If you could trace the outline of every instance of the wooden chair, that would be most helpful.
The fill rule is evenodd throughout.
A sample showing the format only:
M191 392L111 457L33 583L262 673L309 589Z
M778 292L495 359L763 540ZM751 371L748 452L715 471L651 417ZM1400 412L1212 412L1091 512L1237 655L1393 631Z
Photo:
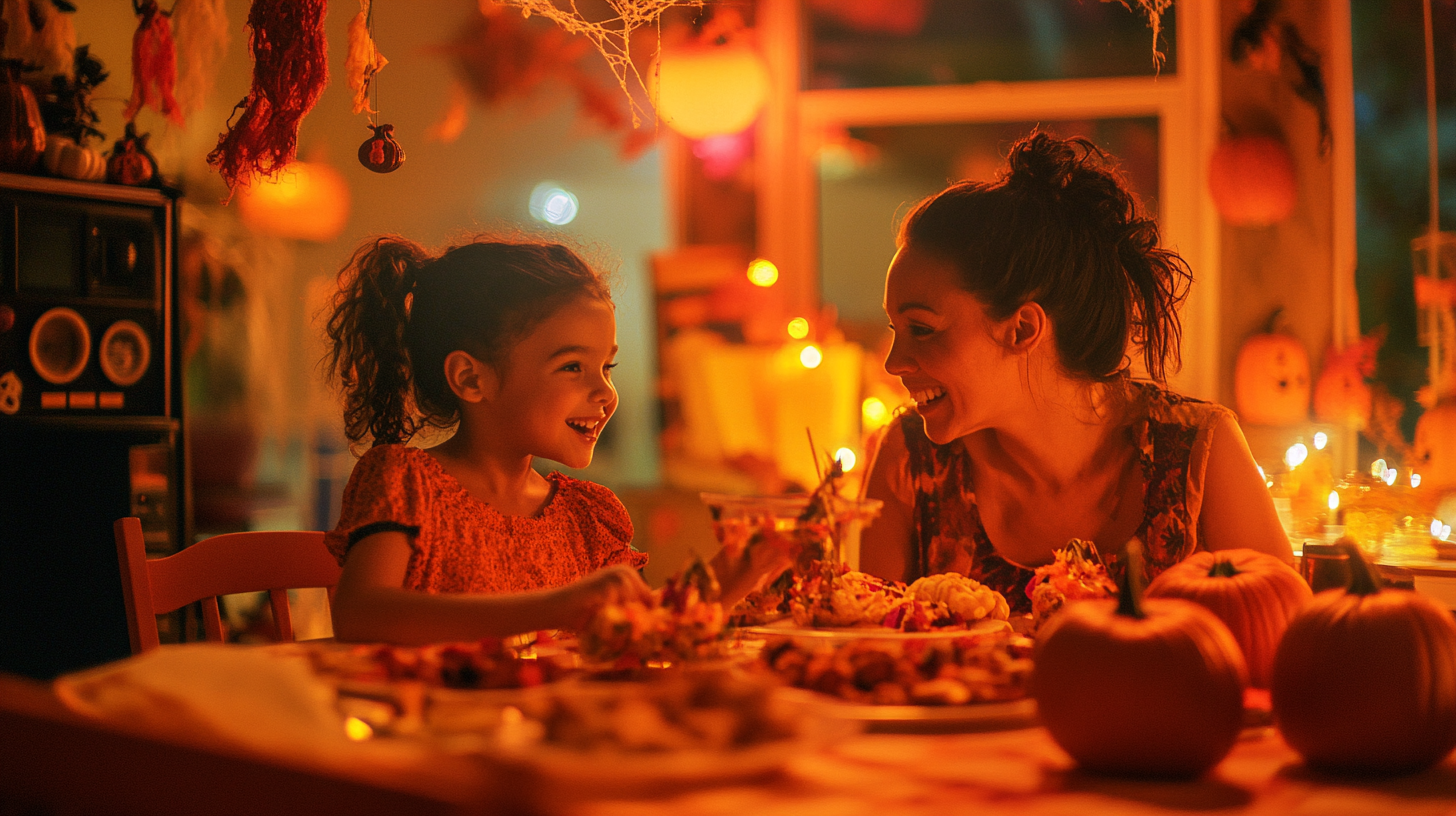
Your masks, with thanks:
M324 533L299 531L229 533L205 539L171 556L148 560L140 520L134 516L116 520L114 527L132 650L135 655L159 647L157 616L201 600L206 639L218 641L225 639L217 596L267 590L280 641L294 640L286 590L326 586L331 600L342 569L323 544Z

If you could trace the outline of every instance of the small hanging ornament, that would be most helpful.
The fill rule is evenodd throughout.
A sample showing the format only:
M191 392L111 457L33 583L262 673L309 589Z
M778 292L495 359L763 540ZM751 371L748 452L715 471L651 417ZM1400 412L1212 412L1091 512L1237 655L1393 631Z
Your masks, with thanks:
M394 140L392 124L367 125L374 132L372 136L361 145L358 152L359 161L369 170L379 173L389 173L397 169L405 161L405 154L401 146Z
M349 57L346 63L350 86L354 91L353 113L368 113L368 126L374 134L359 147L358 158L362 165L375 173L391 173L405 161L405 153L393 136L393 124L376 124L378 112L378 86L377 75L387 62L377 50L372 37L372 0L360 0L361 10L350 24L349 41ZM374 99L371 106L368 98L372 90Z

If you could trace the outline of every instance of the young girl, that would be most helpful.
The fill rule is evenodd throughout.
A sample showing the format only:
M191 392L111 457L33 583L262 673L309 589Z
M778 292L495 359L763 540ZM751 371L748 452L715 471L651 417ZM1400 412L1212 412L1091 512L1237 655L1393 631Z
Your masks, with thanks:
M406 239L388 236L366 242L343 269L327 330L332 344L327 367L343 386L346 434L352 442L372 442L347 482L340 521L325 541L344 567L333 603L334 633L342 640L420 644L578 626L604 601L646 597L648 590L637 571L648 558L630 547L633 526L621 502L605 487L556 473L542 477L531 466L537 455L580 469L591 462L595 445L618 403L611 377L617 351L613 302L601 276L568 248L550 244L475 241L434 255ZM448 441L427 450L404 445L426 426L456 429Z

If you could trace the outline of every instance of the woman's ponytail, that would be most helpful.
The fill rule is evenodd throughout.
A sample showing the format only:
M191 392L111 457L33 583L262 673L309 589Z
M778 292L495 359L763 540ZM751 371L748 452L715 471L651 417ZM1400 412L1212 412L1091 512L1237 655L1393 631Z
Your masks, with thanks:
M340 273L339 284L326 329L331 348L326 360L328 376L339 383L343 392L345 433L353 443L369 438L374 444L401 443L411 438L420 425L413 406L411 364L404 340L418 271L430 257L421 246L398 236L384 236L366 243L357 250Z

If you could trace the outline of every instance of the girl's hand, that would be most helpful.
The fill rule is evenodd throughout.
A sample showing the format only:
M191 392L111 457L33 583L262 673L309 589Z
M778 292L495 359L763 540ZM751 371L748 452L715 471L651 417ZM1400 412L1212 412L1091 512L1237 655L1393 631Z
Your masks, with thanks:
M579 629L587 623L599 608L608 604L636 601L646 603L650 601L651 591L635 569L623 564L618 564L601 569L559 590L559 601L566 628Z

